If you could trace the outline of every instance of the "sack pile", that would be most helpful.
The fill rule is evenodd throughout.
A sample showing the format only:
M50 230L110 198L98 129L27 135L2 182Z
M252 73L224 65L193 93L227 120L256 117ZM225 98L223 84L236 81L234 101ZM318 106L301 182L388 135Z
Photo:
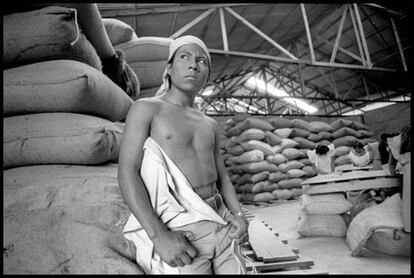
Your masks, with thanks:
M74 10L60 7L49 7L38 10L3 16L4 29L3 60L6 68L3 72L3 122L4 126L3 141L4 207L4 272L10 274L138 274L143 273L135 263L121 232L125 217L129 212L120 193L117 180L117 165L108 163L117 161L123 132L123 122L133 101L125 92L102 73L100 60L95 50L82 33L77 24Z
M299 215L298 232L302 237L317 237L321 236L330 237L345 237L347 230L347 226L341 214L348 212L352 207L352 203L346 200L343 193L332 193L328 194L320 194L316 195L302 194L300 201L301 210Z
M285 200L301 196L301 183L306 179L316 175L307 156L307 151L315 148L317 144L329 144L333 143L336 149L335 153L338 157L335 161L336 166L350 163L347 155L357 139L366 144L375 140L370 138L373 134L369 131L367 126L359 122L339 119L330 124L322 121L307 121L300 119L288 119L281 117L257 118L241 112L224 123L224 138L221 143L221 147L226 168L238 194L239 200L243 202L265 202L273 200Z

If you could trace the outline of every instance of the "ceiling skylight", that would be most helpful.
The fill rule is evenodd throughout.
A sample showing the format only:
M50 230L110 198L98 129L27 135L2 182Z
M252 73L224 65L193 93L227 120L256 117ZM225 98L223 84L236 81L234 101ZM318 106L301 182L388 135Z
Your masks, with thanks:
M290 97L290 95L284 91L278 88L277 88L271 84L267 84L262 80L252 76L246 81L245 85L251 89L258 89L261 93L265 93L266 91L272 96L281 98L281 100L289 103L293 105L294 107L293 108L297 107L298 108L310 114L312 114L319 110L316 107L312 106L301 100L293 97Z

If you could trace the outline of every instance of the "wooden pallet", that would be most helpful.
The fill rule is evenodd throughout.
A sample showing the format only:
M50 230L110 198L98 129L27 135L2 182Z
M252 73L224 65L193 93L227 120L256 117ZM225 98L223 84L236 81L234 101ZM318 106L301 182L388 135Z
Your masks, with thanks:
M335 173L313 177L302 182L302 194L320 194L338 192L356 191L369 189L373 189L395 187L401 186L401 177L397 176L391 176L383 170L377 170L373 171L358 171L339 173Z
M302 256L299 254L299 250L288 245L288 241L280 238L278 233L273 231L273 230L269 225L257 218L254 214L243 208L244 213L249 221L249 242L242 246L242 250L243 254L251 259L256 270L260 274L316 274L328 274L330 273L317 270L313 268L314 264L313 260ZM252 267L248 265L247 270L248 274L252 274Z
M246 201L242 201L240 202L244 205L253 205L257 207L265 207L274 205L278 205L287 203L292 202L296 202L298 199L298 197L295 197L288 200L281 200L283 199L275 200L270 200L267 202L258 202Z

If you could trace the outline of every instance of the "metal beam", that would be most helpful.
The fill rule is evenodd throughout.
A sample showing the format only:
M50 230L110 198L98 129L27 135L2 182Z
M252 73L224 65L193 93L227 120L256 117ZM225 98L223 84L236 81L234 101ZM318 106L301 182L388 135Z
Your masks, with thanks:
M176 13L187 12L227 7L233 7L254 6L258 4L252 3L240 3L214 4L170 4L164 4L160 7L151 7L147 8L144 6L154 6L154 4L139 4L133 9L127 6L129 4L122 4L122 8L115 10L117 5L119 8L119 3L109 6L109 4L98 4L99 9L103 17L124 17L139 16L155 14L172 13Z
M261 31L256 27L244 18L237 14L235 11L228 7L223 8L232 15L243 23L248 27L254 31L271 44L277 48L292 59L297 60L297 58L284 48L268 36Z
M369 68L364 66L358 65L346 64L340 63L318 62L312 63L307 60L298 60L281 57L272 56L263 54L257 54L245 52L233 51L226 51L218 49L209 49L210 53L214 54L225 55L231 55L235 56L252 58L262 60L270 60L276 62L288 63L297 64L303 64L309 66L314 66L327 67L349 69L356 69L378 71L393 72L397 72L397 70L388 68L378 67L373 67Z
M334 46L330 60L330 61L332 64L335 60L339 45L345 20L347 12L347 7L345 4L342 16L338 29L337 36L335 40Z
M302 2L300 5L302 13L303 21L304 21L305 29L307 37L308 43L309 48L311 57L311 63L315 63L316 59L315 58L312 41L310 30L306 14L305 6Z
M391 16L390 18L392 25L394 33L397 43L401 59L403 65L404 71L408 71L406 62L405 57L403 52L401 43L399 37L395 22L394 21L394 20Z
M353 5L355 12L355 16L358 24L359 32L361 36L362 44L364 50L365 56L367 62L368 68L372 68L372 65L368 48L364 31L361 19L359 13L357 4L353 4Z
M217 10L215 7L204 12L196 18L187 24L177 31L172 35L168 38L174 39L181 35L182 34L195 25L209 15Z
M219 13L221 29L222 36L223 42L223 47L225 51L227 51L229 50L227 36L225 20L224 15L223 8L219 8Z

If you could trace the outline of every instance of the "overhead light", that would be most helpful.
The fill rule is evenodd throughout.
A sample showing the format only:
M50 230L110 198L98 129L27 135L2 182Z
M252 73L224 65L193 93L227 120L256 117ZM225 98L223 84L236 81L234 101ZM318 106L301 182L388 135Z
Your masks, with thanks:
M272 96L281 98L281 100L282 100L289 103L310 114L312 114L319 110L316 107L312 106L301 100L293 97L290 97L290 95L284 91L278 88L277 88L271 84L267 84L262 80L256 77L252 76L246 81L245 85L250 88L252 89L256 89L256 88L263 93L267 91Z
M214 91L214 87L212 86L205 88L201 93L201 95L206 96L207 96L211 95Z
M354 110L341 114L345 116L358 115L362 114L365 112L374 110L388 106L395 104L395 102L378 102L370 104L369 104L359 109Z

